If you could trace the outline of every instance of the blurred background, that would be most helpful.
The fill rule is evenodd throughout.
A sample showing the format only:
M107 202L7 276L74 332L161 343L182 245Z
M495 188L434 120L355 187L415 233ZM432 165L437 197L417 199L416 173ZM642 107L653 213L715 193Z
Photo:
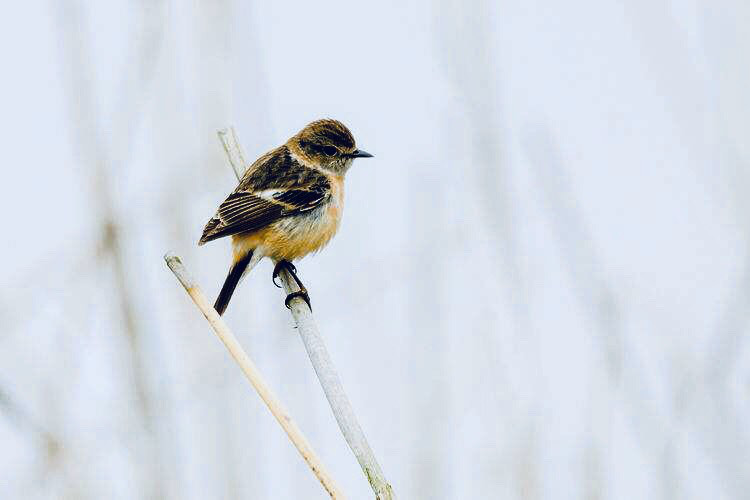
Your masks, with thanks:
M750 5L747 1L509 2L447 0L434 2L16 2L0 22L4 70L0 91L3 160L0 326L0 498L324 499L324 492L161 259L166 250L176 251L212 300L226 275L230 250L226 239L197 248L203 225L236 183L215 132L234 124L248 157L254 159L318 117L340 118L375 159L356 163L347 178L347 207L340 233L322 253L297 264L314 302L316 318L371 445L400 499L746 499L750 488L750 172L750 30ZM271 284L271 263L263 262L240 286L225 317L350 498L371 498L369 487L338 430L279 291Z

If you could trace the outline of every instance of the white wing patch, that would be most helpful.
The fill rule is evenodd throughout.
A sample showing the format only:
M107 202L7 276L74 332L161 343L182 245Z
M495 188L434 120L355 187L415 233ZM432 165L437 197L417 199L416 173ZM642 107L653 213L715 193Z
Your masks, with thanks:
M269 201L274 201L274 197L279 194L284 192L286 190L272 189L265 190L259 191L251 193L255 196L265 199Z

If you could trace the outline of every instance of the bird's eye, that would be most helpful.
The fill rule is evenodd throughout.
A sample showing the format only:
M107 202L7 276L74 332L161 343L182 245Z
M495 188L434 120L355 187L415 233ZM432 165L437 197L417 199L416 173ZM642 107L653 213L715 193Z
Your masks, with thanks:
M338 152L337 148L333 146L323 146L323 151L326 155L331 156L335 156Z

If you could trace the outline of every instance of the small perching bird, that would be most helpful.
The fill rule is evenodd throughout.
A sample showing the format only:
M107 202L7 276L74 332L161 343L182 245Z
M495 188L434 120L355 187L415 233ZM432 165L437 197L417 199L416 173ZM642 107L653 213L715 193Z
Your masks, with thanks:
M265 257L269 257L275 262L274 279L282 267L286 267L299 286L301 291L289 295L286 300L287 307L293 297L300 296L310 305L309 297L291 262L319 249L328 243L338 229L343 210L344 198L344 177L355 158L373 157L370 153L357 149L352 133L340 122L329 118L310 123L281 146L263 155L248 168L234 192L220 205L216 213L205 226L199 245L226 236L232 236L233 258L230 270L214 306L218 314L223 314L237 285L243 276Z

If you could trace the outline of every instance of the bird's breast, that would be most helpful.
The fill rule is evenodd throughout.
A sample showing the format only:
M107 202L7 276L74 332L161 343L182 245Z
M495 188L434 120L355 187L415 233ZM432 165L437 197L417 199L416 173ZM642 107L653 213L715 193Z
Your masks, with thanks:
M338 230L343 211L344 199L343 187L341 183L332 183L332 191L328 202L311 211L279 220L270 227L264 235L264 244L265 254L277 259L294 260L320 249L328 243Z

